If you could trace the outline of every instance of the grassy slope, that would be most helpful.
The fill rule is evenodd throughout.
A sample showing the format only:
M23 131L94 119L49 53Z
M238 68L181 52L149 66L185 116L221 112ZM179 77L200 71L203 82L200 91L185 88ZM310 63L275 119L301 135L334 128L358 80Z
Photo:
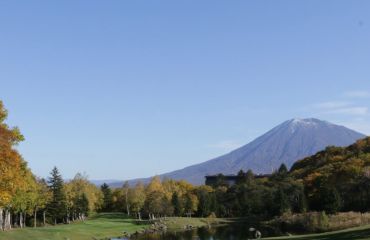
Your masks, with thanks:
M331 232L317 234L313 234L296 236L284 237L265 238L263 239L286 240L329 240L333 239L338 240L363 240L368 239L370 240L370 225L366 225L360 227L352 228L344 230Z
M25 240L23 239L32 240L85 240L100 239L110 237L122 236L122 232L124 231L132 233L147 226L144 225L138 225L134 224L133 220L124 218L124 215L115 213L117 214L100 214L85 222L80 222L68 225L62 225L46 227L18 229L6 232L0 232L0 240Z

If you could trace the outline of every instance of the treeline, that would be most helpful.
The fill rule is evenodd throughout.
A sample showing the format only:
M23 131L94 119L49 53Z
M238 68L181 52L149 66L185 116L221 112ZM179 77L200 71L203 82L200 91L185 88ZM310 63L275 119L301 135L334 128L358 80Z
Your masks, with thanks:
M17 150L16 145L25 139L17 127L9 127L5 122L8 114L0 100L0 230L10 230L12 227L37 226L49 224L66 223L77 220L82 220L87 216L89 212L94 211L99 208L102 197L101 191L94 185L89 182L85 176L77 174L75 178L67 183L64 182L57 168L53 169L50 177L46 180L35 177L27 166L27 164Z
M250 171L246 172L240 171L238 177L238 181L234 184L230 186L225 179L223 175L219 175L217 181L211 186L204 185L200 186L194 186L184 181L177 181L169 179L161 181L159 177L154 177L147 186L139 183L135 186L130 188L127 182L120 188L110 189L108 185L104 184L100 187L103 193L103 204L102 211L123 211L132 216L135 216L140 219L141 217L152 219L165 216L185 216L189 217L193 216L202 217L241 217L250 216L269 217L281 214L288 211L293 212L303 212L307 210L306 200L302 183L297 183L289 174L284 164L280 169L269 178L258 178Z
M146 218L153 219L166 216L192 216L197 214L199 210L199 200L197 196L197 192L202 189L206 191L212 191L212 188L206 186L200 187L196 187L184 181L167 180L161 181L159 177L154 177L149 184L145 185L139 182L134 187L130 187L127 182L120 188L111 189L107 184L104 184L100 187L103 194L103 203L100 211L126 212L129 215L139 219Z
M15 227L22 228L26 226L31 226L35 227L50 224L69 223L77 220L84 221L89 214L100 209L102 197L101 191L93 184L88 181L86 176L78 173L70 182L64 182L56 166L52 171L50 176L47 180L34 177L30 171L26 169L24 177L20 182L20 185L13 185L14 187L21 186L21 188L11 189L12 182L1 181L1 185L9 185L8 189L14 193L5 192L1 192L2 196L9 195L3 200L0 209L0 225L2 230L8 230Z
M162 183L158 177L153 178L148 187L141 184L131 188L126 184L121 188L111 190L107 185L101 186L104 194L104 211L125 211L129 214L151 218L163 216L191 216L206 217L210 216L225 217L248 217L253 216L267 219L285 214L312 212L324 212L328 214L353 211L358 212L370 212L370 138L365 138L348 147L328 147L324 150L312 156L296 162L289 172L284 164L274 173L265 177L256 176L251 170L246 172L240 171L237 176L237 180L235 184L230 185L221 173L211 186L193 186L183 181L165 180Z

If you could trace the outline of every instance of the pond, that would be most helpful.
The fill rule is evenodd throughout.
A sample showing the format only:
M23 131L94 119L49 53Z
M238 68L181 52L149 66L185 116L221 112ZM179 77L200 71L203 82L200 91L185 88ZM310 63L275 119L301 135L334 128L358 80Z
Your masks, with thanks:
M255 233L249 228L255 228L262 233L262 237L275 236L279 234L279 232L271 228L252 225L245 223L239 223L237 224L231 224L208 228L208 227L199 228L191 230L181 231L168 231L159 233L149 234L143 234L131 237L130 240L196 240L240 240L253 239Z

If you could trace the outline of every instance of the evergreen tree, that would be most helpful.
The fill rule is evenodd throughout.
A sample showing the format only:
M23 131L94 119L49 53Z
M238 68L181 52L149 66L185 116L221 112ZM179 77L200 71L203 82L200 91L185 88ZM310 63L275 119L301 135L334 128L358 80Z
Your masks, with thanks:
M105 183L101 186L101 190L103 194L103 196L102 211L108 212L112 210L112 191L109 186Z
M51 193L51 200L48 205L47 207L47 211L49 215L53 220L55 225L56 224L62 221L66 215L67 210L66 197L64 191L64 186L63 188L64 183L61 175L56 167L54 167L49 178L48 183Z
M176 216L182 216L183 212L183 209L182 204L180 200L177 192L174 192L172 196L172 198L171 202L173 206L174 210L175 217Z
M288 172L288 169L284 163L282 163L279 168L278 170L278 174L282 176L286 176Z
M279 168L278 171L279 173L286 174L288 171L287 166L283 163L282 163Z

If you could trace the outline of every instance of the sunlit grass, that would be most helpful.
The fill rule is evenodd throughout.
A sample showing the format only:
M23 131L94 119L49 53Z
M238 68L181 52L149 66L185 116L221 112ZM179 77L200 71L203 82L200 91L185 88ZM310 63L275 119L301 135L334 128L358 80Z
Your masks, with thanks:
M146 225L136 225L132 219L126 218L123 214L115 213L107 213L105 214L99 214L84 222L73 223L68 225L61 225L35 228L15 229L5 232L0 232L0 240L68 240L85 240L100 239L104 238L122 236L124 231L131 233L143 229Z

